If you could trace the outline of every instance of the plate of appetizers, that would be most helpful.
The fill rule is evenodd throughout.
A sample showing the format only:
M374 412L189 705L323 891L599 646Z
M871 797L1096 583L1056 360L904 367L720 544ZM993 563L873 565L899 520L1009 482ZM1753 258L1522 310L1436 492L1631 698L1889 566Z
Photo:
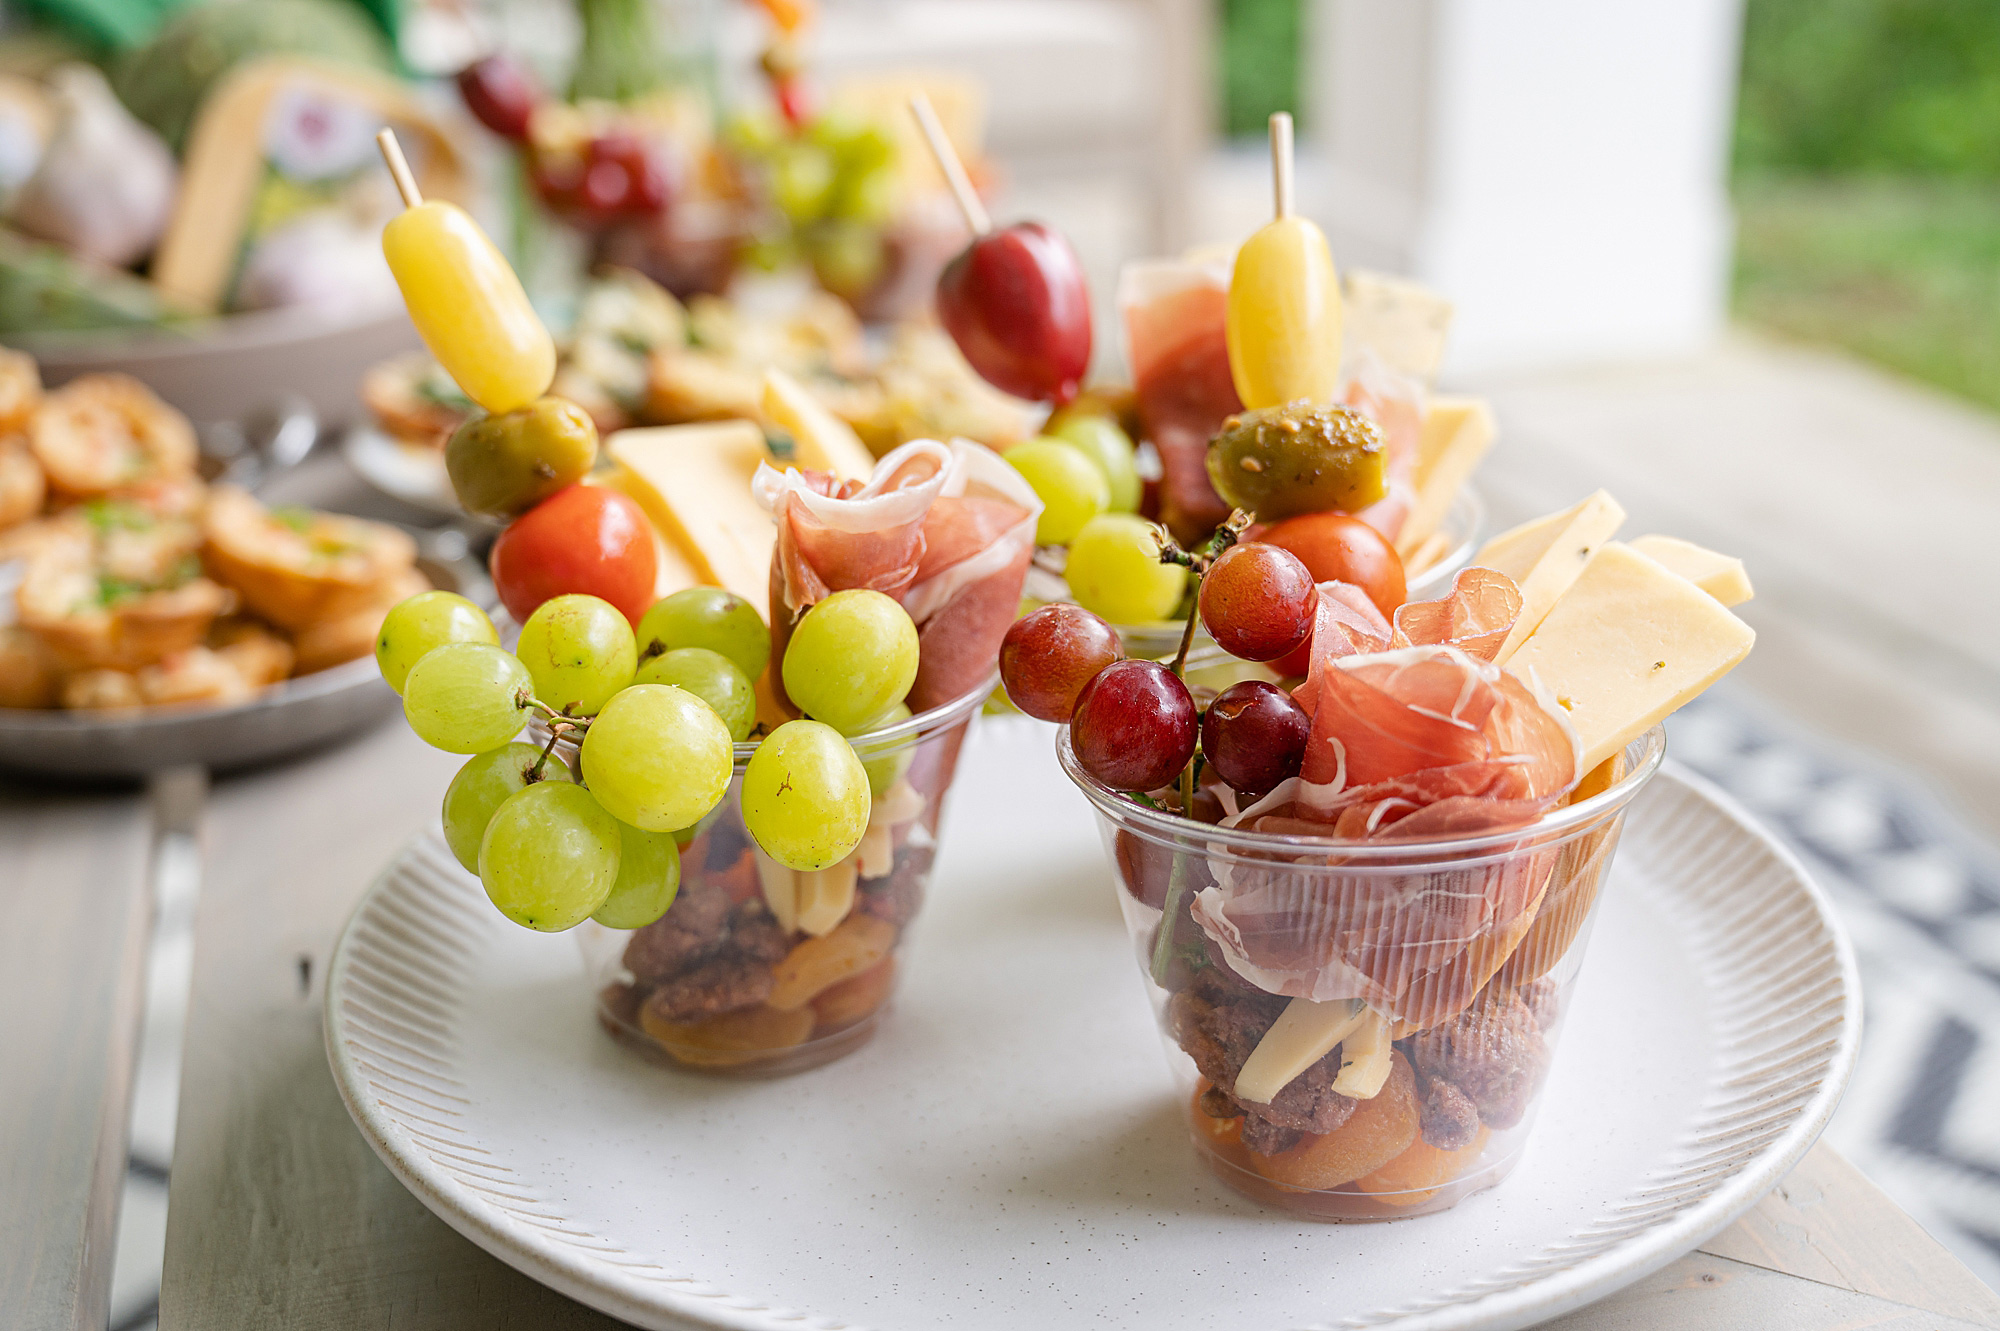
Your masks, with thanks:
M418 737L467 761L442 793L440 822L388 865L346 928L328 978L326 1036L337 1083L363 1136L413 1193L472 1240L560 1291L647 1327L1059 1326L1117 1317L1159 1325L1515 1327L1578 1307L1660 1266L1738 1216L1812 1145L1853 1064L1860 1004L1851 950L1797 862L1708 788L1664 766L1664 720L1748 655L1750 581L1738 560L1663 535L1616 540L1625 512L1603 491L1481 543L1446 523L1493 431L1483 406L1429 393L1442 316L1420 291L1339 284L1318 229L1288 212L1289 121L1273 119L1278 215L1220 267L1193 256L1128 272L1135 391L1084 396L1089 298L1065 241L1037 223L992 228L919 100L917 110L976 235L938 281L939 318L967 363L992 384L1052 408L1043 434L999 452L965 437L877 446L797 380L771 367L732 419L614 431L558 391L558 350L503 261L463 212L421 201L385 135L406 208L384 240L415 325L471 408L442 441L443 471L461 508L503 522L490 559L497 597L522 628L510 651L478 607L426 592L385 611L375 661ZM1023 603L1031 566L1056 564L1069 595ZM971 733L997 678L1019 715ZM1149 489L1125 422L1134 416L1160 468ZM1115 976L1136 961L1146 1006Z
M1189 1147L1180 1094L1160 1062L1090 815L1051 761L1048 726L990 718L968 747L942 835L934 889L902 992L876 1040L848 1059L784 1083L721 1080L634 1061L592 1021L589 969L575 943L509 927L433 831L400 855L362 903L336 957L327 996L327 1042L343 1096L372 1147L424 1203L486 1250L583 1302L645 1327L1079 1327L1112 1318L1151 1325L1511 1327L1555 1316L1645 1275L1724 1227L1789 1170L1825 1124L1853 1059L1860 1004L1851 956L1823 900L1791 857L1710 786L1670 766L1634 804L1533 1138L1514 1177L1442 1214L1382 1224L1329 1225L1261 1208L1204 1171Z
M0 450L0 768L77 776L133 776L184 762L228 768L266 760L355 732L394 707L371 658L376 631L391 604L430 588L480 595L484 578L471 560L394 526L297 507L269 507L242 487L201 480L194 430L186 417L125 374L93 372L44 393L32 357L0 352L5 439Z

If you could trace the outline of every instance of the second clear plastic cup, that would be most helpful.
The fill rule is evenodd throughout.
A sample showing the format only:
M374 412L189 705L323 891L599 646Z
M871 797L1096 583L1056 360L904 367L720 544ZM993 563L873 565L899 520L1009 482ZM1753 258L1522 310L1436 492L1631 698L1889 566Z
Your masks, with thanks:
M579 933L597 987L600 1022L619 1041L651 1060L726 1075L776 1077L838 1059L869 1040L894 993L907 936L930 883L941 813L969 725L996 682L991 679L951 703L851 741L869 771L874 794L869 829L857 851L832 869L795 873L765 856L744 828L740 800L743 771L756 745L738 744L730 790L683 845L681 889L663 918L636 931L618 931L588 922Z
M1454 840L1384 844L1248 832L1181 819L1113 793L1081 771L1064 728L1058 741L1061 764L1094 807L1196 1152L1224 1183L1263 1204L1325 1220L1375 1220L1435 1213L1505 1178L1520 1156L1567 1010L1626 809L1662 761L1665 733L1657 727L1628 746L1611 773L1592 773L1571 802L1530 827ZM1317 1001L1286 997L1314 976ZM1374 1067L1379 1082L1350 1068Z

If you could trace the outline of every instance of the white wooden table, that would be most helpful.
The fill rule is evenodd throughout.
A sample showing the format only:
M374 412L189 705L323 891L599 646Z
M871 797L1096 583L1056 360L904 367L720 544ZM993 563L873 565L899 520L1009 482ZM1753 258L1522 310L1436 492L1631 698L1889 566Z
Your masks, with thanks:
M329 1074L321 1036L322 973L341 926L378 867L428 821L456 763L392 723L341 748L271 770L218 779L198 816L206 858L170 1200L161 1321L164 1331L318 1331L613 1327L616 1323L530 1281L458 1236L397 1184L350 1124ZM147 868L154 812L138 793L39 795L0 785L0 1102L0 1305L8 1328L102 1331L148 915ZM1709 1328L2000 1327L2000 1300L1841 1158L1822 1146L1743 1222L1652 1278L1554 1324L1566 1328Z

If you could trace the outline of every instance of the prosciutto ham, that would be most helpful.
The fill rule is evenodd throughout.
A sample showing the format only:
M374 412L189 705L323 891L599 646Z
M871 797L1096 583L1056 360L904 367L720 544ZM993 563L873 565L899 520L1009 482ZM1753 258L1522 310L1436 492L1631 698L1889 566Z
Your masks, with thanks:
M1356 997L1415 1029L1462 1010L1530 928L1561 852L1535 849L1531 833L1505 854L1469 854L1459 863L1431 842L1531 827L1576 785L1579 754L1576 737L1561 709L1489 661L1519 610L1519 591L1509 579L1488 570L1467 570L1442 602L1400 608L1393 626L1367 617L1339 583L1324 584L1311 673L1296 694L1313 725L1300 774L1223 822L1226 827L1330 840L1322 869L1213 854L1210 865L1215 882L1197 895L1191 911L1234 970L1269 992L1321 1000ZM1362 857L1341 852L1340 841L1379 847ZM1408 844L1412 855L1399 859L1391 848Z
M881 458L867 483L843 482L830 473L761 466L751 485L757 498L773 515L778 534L769 578L774 660L780 661L798 615L834 591L865 588L889 594L902 604L918 627L921 664L907 704L918 713L961 696L988 675L1018 606L1042 504L1019 474L988 450L964 440L916 440Z

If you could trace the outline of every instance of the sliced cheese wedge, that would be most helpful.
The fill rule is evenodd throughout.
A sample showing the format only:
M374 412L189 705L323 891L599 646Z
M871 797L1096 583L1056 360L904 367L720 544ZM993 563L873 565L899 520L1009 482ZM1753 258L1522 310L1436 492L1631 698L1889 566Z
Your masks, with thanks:
M1547 530L1547 543L1520 572L1505 567L1497 569L1513 578L1521 590L1522 605L1511 632L1493 659L1503 664L1526 641L1561 597L1575 581L1595 551L1612 538L1625 518L1624 510L1607 492L1599 490L1568 511L1563 520ZM1527 554L1525 547L1514 553Z
M798 873L773 859L760 848L753 846L753 859L757 871L762 895L780 928L788 934L797 929L798 911Z
M613 459L631 474L619 482L638 501L672 544L679 546L703 582L741 595L768 618L768 592L771 560L776 538L773 521L751 494L750 483L760 463L773 460L760 429L747 420L625 430L611 436L607 448Z
M1440 527L1459 493L1495 439L1495 423L1484 400L1436 398L1430 402L1423 424L1415 470L1416 497L1396 541L1399 555L1405 556L1417 550Z
M1346 344L1371 349L1391 368L1429 384L1435 378L1442 359L1454 311L1452 303L1420 283L1368 270L1349 269L1343 277L1342 317Z
M1294 1079L1326 1055L1360 1024L1368 1011L1360 1000L1336 1000L1321 1002L1295 997L1266 1032L1239 1071L1233 1093L1238 1100L1267 1104Z
M1390 1023L1380 1014L1369 1011L1364 1019L1342 1043L1342 1066L1332 1085L1334 1092L1356 1099L1372 1099L1380 1092L1392 1069L1392 1046Z
M1719 553L1680 539L1662 535L1644 535L1630 542L1631 547L1691 581L1726 606L1734 606L1751 600L1755 594L1742 560Z
M1518 676L1542 684L1568 712L1582 744L1581 770L1588 772L1715 682L1746 656L1754 642L1754 632L1710 594L1630 546L1613 542L1599 549L1506 667Z
M797 928L816 938L830 933L849 913L854 904L857 878L856 860L852 855L827 869L797 873Z
M802 469L830 471L844 480L867 481L873 475L875 459L853 428L829 411L802 383L782 370L774 368L765 372L761 397L766 418L790 434L796 449L795 463Z

